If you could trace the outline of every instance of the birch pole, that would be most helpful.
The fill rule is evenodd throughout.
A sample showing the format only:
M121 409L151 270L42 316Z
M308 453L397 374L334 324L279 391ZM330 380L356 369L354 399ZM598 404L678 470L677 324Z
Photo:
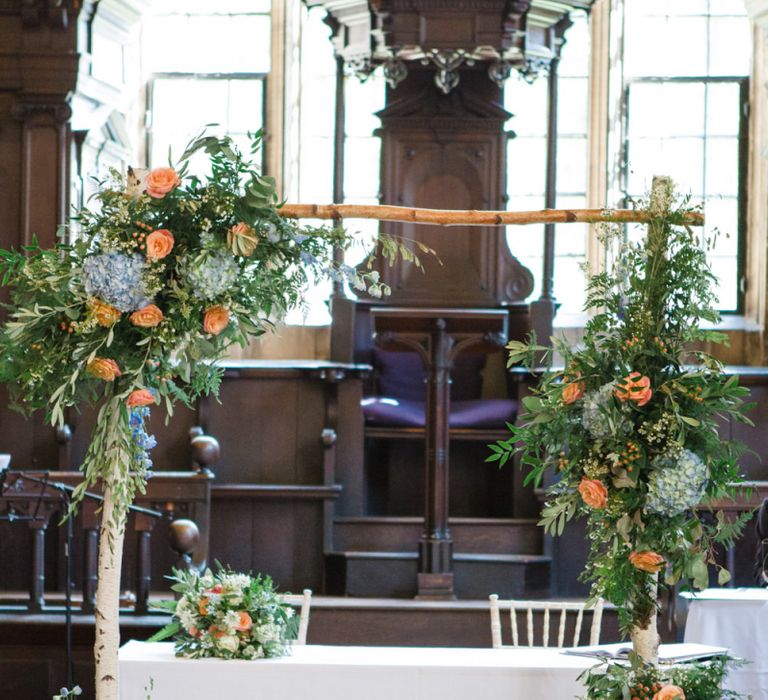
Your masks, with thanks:
M103 497L99 536L98 571L95 610L94 651L96 700L119 700L119 668L118 655L120 640L119 602L123 547L128 510L134 495L134 486L131 474L130 429L126 407L123 402L126 395L110 397L100 409L95 430L86 460L93 459L98 466L97 477L101 478L103 486Z
M633 647L633 651L647 663L654 664L658 664L658 654L660 639L657 629L657 623L658 611L656 606L656 602L658 594L658 573L654 573L648 584L652 599L654 604L645 625L641 623L633 627L630 631L630 637Z
M388 205L331 204L327 205L287 203L277 210L282 217L298 219L307 218L340 220L349 219L372 219L431 225L454 226L498 226L549 223L648 223L653 217L653 213L643 210L615 209L553 209L515 212L510 211L450 210L414 208ZM689 212L681 225L704 226L704 216L699 212Z
M121 570L126 518L126 507L116 499L116 483L112 480L105 480L104 485L104 497L99 535L98 572L98 583L96 592L95 619L95 640L94 645L96 700L119 700L119 678L118 655L120 640L119 604Z

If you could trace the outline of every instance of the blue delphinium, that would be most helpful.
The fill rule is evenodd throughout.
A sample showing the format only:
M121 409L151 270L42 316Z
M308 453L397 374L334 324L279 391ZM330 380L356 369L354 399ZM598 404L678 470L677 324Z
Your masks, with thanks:
M132 441L131 445L132 451L132 469L138 473L147 475L151 470L153 464L148 452L155 447L157 443L155 437L147 434L145 427L145 421L148 417L150 413L149 407L136 407L131 410L129 422L132 433Z
M708 478L707 468L699 456L689 450L683 450L678 453L659 455L650 463L654 470L649 476L646 509L652 513L673 517L695 506L700 502L705 490Z
M90 296L96 297L124 312L133 311L150 303L152 299L147 295L143 277L145 262L143 256L136 254L130 255L118 252L110 252L90 256L84 261L82 278L86 293Z
M187 257L183 263L187 282L192 287L194 295L199 298L210 300L220 295L228 290L236 280L239 268L235 259L229 251L218 250L194 259Z

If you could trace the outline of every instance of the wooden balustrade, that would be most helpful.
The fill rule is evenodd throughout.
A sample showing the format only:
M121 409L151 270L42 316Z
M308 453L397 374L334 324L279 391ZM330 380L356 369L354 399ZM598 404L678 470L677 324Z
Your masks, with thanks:
M133 603L129 611L138 614L148 613L151 588L165 588L163 576L169 574L171 566L188 569L205 565L209 540L210 500L212 473L205 468L206 460L202 459L201 471L192 472L158 472L148 482L145 494L137 494L135 511L129 516L128 535L135 537L135 547L127 547L124 562L124 581L130 590L124 598ZM7 475L5 488L0 498L0 521L8 522L15 543L13 560L0 564L7 571L14 567L22 567L21 528L32 530L32 546L29 561L28 601L24 602L17 586L0 595L0 610L6 608L24 612L40 612L53 609L67 587L60 575L54 590L46 586L46 558L50 566L50 546L46 546L46 533L67 508L69 490L82 480L80 472L31 472L9 471ZM74 606L74 612L93 613L96 589L99 515L100 502L87 497L81 504L74 522L75 536L70 556L82 565L73 583L79 583L78 604ZM64 528L51 530L57 535L57 549L63 558L68 547ZM167 528L169 541L156 544L152 535L163 534ZM98 482L90 492L97 496L101 493ZM21 581L21 571L17 568L17 577L11 582ZM7 579L4 588L9 588Z

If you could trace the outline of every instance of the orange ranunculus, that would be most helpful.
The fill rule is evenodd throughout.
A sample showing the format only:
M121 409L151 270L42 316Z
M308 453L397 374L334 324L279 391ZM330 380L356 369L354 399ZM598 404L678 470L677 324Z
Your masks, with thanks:
M203 328L206 333L217 335L225 329L229 323L229 312L225 307L218 305L206 309L203 321Z
M164 317L163 313L155 304L149 304L131 314L130 320L133 325L144 328L149 328L158 326Z
M636 568L648 573L656 573L662 570L665 566L665 562L663 557L655 552L648 550L641 550L630 553L629 558L630 563Z
M196 638L200 636L200 632L196 626L192 625L189 630L189 634L194 637Z
M227 630L222 629L215 625L211 625L208 630L209 634L216 639L219 639L223 637L227 636Z
M146 246L146 257L151 260L158 260L166 257L171 251L174 245L174 238L171 232L166 229L158 229L148 235L145 242Z
M116 362L111 359L96 357L86 366L86 372L93 376L106 381L114 381L117 377L121 376L121 372Z
M251 617L246 611L238 611L239 621L237 625L233 626L233 629L237 631L247 631L251 629L253 624Z
M563 390L562 399L565 404L572 404L581 398L585 394L586 387L584 382L574 380L567 383Z
M653 696L653 700L686 700L683 689L678 686L672 685L665 685Z
M608 492L606 487L600 480L584 478L583 477L578 489L584 503L594 509L603 509L606 507Z
M90 312L100 326L109 327L113 325L119 320L121 313L118 309L98 299L94 298L89 300L88 304Z
M227 234L227 244L234 254L241 255L247 257L251 255L258 244L259 240L253 229L244 222L241 222L231 227Z
M626 377L616 382L616 387L613 393L622 401L632 401L638 406L645 406L650 400L652 395L652 391L650 387L650 379L636 371L633 371Z
M175 170L169 167L162 167L151 170L147 176L146 181L146 191L152 198L162 198L167 194L178 186L181 182Z
M138 407L147 406L155 403L155 399L153 395L149 390L143 389L133 390L126 400L126 405L131 408Z
M201 597L198 602L198 611L201 616L206 616L208 613L207 607L208 599L207 597Z

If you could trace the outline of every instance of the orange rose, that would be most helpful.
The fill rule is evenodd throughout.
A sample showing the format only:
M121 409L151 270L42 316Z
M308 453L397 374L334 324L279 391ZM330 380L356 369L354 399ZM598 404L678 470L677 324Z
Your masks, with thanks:
M158 260L166 257L170 252L174 245L174 238L171 232L166 229L158 229L149 234L146 239L146 257L151 260Z
M665 567L665 562L662 556L652 551L646 550L641 550L630 553L629 558L630 563L636 568L647 573L657 573Z
M189 630L189 634L194 637L196 638L200 636L200 632L196 626L192 625Z
M118 309L98 299L94 298L88 302L90 312L96 320L99 325L105 327L111 327L119 320L121 313Z
M130 320L133 325L144 328L149 328L158 326L164 317L163 313L155 304L149 304L131 314Z
M206 333L217 335L225 329L229 323L229 311L224 307L219 305L208 308L205 312L203 322L203 328Z
M207 609L208 597L202 597L198 602L198 611L201 616L206 616L208 613Z
M594 479L583 478L578 488L584 503L594 509L603 509L606 507L608 492L606 487L601 481Z
M238 254L247 257L251 255L258 244L259 240L252 228L245 223L241 222L231 227L227 234L227 243L234 254Z
M173 168L166 167L162 167L151 170L147 176L146 181L146 191L152 198L162 198L171 191L180 185L181 181L176 172Z
M117 377L121 376L121 372L116 362L111 359L96 357L86 366L86 372L91 375L105 381L114 381Z
M683 689L674 685L665 685L653 696L653 700L686 700Z
M126 400L126 405L131 408L138 407L147 406L155 403L155 399L153 395L149 390L141 389L132 391Z
M233 629L237 631L247 631L251 629L252 625L252 620L250 616L247 612L243 611L238 611L239 620L237 625L233 626Z
M584 382L578 381L571 381L564 387L562 395L563 402L566 404L571 404L577 401L584 395L586 387ZM581 375L577 375L577 377Z
M652 391L650 387L650 379L646 376L640 375L638 371L634 371L622 380L618 380L614 393L621 401L632 401L638 406L645 406L650 400L652 395Z

